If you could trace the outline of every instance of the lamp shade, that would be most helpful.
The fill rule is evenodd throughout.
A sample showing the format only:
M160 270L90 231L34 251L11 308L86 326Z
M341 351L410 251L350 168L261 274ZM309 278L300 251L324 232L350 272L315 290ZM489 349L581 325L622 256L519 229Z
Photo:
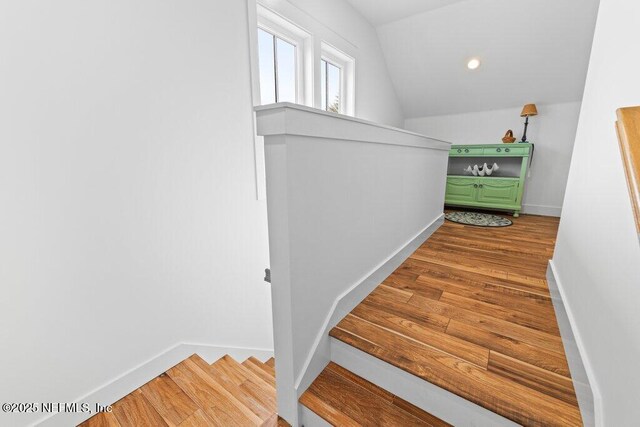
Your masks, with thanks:
M535 104L528 104L523 107L523 109L521 113L521 117L533 116L537 116L538 112Z

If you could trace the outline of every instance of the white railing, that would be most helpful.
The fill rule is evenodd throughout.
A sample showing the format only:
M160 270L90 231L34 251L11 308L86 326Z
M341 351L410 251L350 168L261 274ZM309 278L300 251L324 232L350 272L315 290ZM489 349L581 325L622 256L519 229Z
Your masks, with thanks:
M330 360L328 331L409 255L410 250L426 238L442 221L449 143L390 127L297 105L284 103L256 108L258 134L265 137L265 151L276 374L279 414L293 425L298 425L297 399Z

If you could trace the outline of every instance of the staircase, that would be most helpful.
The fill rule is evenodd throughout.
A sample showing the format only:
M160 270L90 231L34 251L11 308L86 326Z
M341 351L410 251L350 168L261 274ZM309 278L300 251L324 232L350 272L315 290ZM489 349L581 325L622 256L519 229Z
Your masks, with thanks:
M83 427L149 427L172 426L188 427L203 426L289 426L276 412L275 370L273 357L264 363L251 356L241 364L227 354L211 365L195 354L113 404L111 412L99 413L80 425ZM323 419L335 425L404 425L449 426L443 422L418 408L331 362L300 400L321 417L309 424L326 424Z
M109 426L115 427L168 426L269 426L288 425L276 415L276 407L274 358L264 363L252 357L241 363L226 355L210 365L197 355L193 355L112 405L113 411L98 414L81 424L82 427Z
M300 396L298 426L396 426L415 425L438 426L582 426L581 415L544 273L547 260L552 257L558 219L524 215L507 228L497 229L470 227L447 222L359 304L330 330L331 360ZM288 426L277 414L275 363L273 358L264 363L252 357L241 363L226 355L210 365L197 355L193 355L114 404L112 412L99 414L85 422L82 426Z
M400 408L411 406L410 414L421 411L423 421L430 425L444 425L435 415L457 426L581 426L582 419L545 277L546 264L553 251L558 222L556 218L526 216L516 219L511 227L496 229L463 226L447 222L391 275L331 330L331 362L300 398L300 404L334 425L411 425L407 422L391 421L385 411L401 400ZM350 404L343 391L357 388L339 375L346 372L346 377L360 375L358 385L366 390L376 389L380 394L371 393L362 409ZM301 418L305 426L313 425L303 411Z

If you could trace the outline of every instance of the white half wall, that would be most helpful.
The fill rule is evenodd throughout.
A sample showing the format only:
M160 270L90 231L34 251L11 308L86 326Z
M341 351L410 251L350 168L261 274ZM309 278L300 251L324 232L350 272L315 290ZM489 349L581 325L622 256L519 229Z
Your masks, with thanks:
M571 168L553 263L557 279L562 283L567 311L572 312L574 333L594 392L596 426L634 426L640 417L638 394L640 384L640 249L615 129L616 108L640 105L640 80L638 74L640 58L629 43L640 38L640 3L626 0L602 0L600 7Z
M545 105L538 104L539 115L530 118L527 140L536 144L532 166L527 179L523 202L523 213L560 216L563 202L580 109L580 102ZM488 144L499 143L507 130L511 128L519 141L522 136L524 119L520 118L521 107L507 109L409 119L404 122L406 129L441 139L451 141L455 144Z
M28 0L0 2L0 291L0 385L0 402L70 402L108 383L182 341L229 347L273 348L270 289L263 281L263 269L269 265L265 201L256 201L247 2L238 0L163 0L61 1ZM371 95L388 78L375 32L347 5L335 31L358 35L358 49L371 49L359 62L363 67L359 114L393 124L403 117L391 89ZM298 13L330 18L334 2L317 2L309 13L304 2L298 2ZM0 425L23 425L41 418L42 414L13 416L0 413Z
M336 308L358 286L375 286L396 268L385 269L386 275L378 277L375 273L390 263L395 255L416 240L437 228L443 212L447 160L450 144L390 127L290 104L276 104L257 108L258 133L265 136L269 233L272 274L272 295L274 310L274 330L279 414L294 426L298 426L297 399L304 390L304 376L308 368L318 374L329 360L330 354L326 333ZM324 352L324 358L314 358L316 351ZM359 294L362 300L369 292ZM355 305L360 301L349 301Z

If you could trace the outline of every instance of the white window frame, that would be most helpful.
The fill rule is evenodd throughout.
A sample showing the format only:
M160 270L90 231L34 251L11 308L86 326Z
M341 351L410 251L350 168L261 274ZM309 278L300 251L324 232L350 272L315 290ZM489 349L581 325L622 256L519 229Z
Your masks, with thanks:
M296 91L295 102L299 104L308 105L312 105L312 91L308 83L313 80L307 58L312 54L312 43L311 34L300 27L292 23L275 12L257 3L257 27L253 29L256 33L256 50L257 48L257 29L259 28L295 46L296 78ZM260 98L259 67L257 55L252 55L252 67L257 78L253 79L254 91L254 105L262 105Z
M274 86L275 90L274 97L277 102L282 102L278 100L279 90L278 58L278 40L281 40L294 46L294 59L295 67L294 96L295 102L298 102L301 85L299 81L300 68L298 65L298 47L295 41L289 39L284 37L279 34L275 34L271 29L258 25L259 30L261 30L269 34L273 37L274 75ZM263 106L265 104L261 98L260 102Z
M345 109L344 94L344 76L345 70L338 64L334 63L334 61L324 56L321 56L321 69L320 76L322 76L322 60L328 65L338 68L340 74L339 77L339 84L340 82L339 93L340 105L338 106L340 114L344 114ZM321 106L324 101L325 107L323 110L331 112L328 108L330 104L328 97L328 81L329 77L328 72L328 66L325 70L325 81L320 82L321 88L324 83L325 87L325 99L320 98ZM320 90L320 95L322 98L322 90Z
M355 116L355 59L336 48L325 42L321 42L321 49L320 58L328 62L337 67L341 70L340 80L340 114ZM321 108L322 101L318 95L318 108ZM319 60L320 68L322 63Z

